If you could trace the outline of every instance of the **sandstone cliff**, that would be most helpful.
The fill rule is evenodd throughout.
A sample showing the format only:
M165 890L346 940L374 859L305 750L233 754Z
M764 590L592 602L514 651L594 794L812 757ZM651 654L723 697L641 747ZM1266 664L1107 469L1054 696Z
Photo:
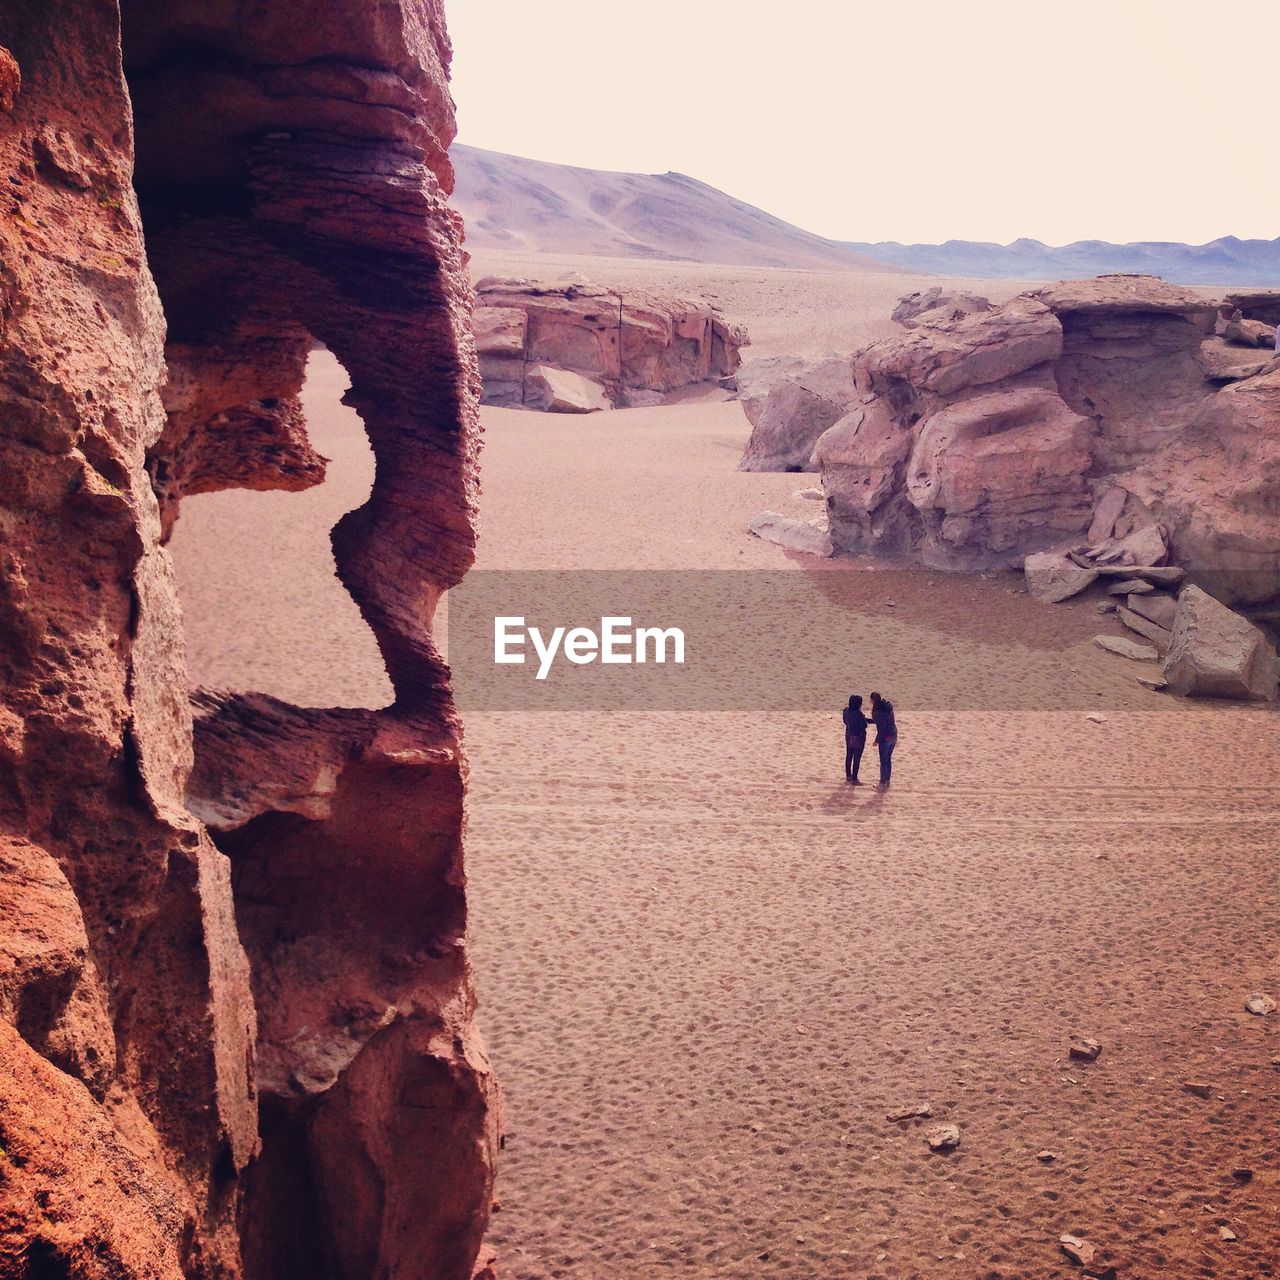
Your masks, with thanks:
M468 1277L486 1224L498 1128L496 1089L476 1030L465 944L462 733L430 627L436 601L472 561L478 390L460 226L450 209L448 46L440 0L232 3L125 1L122 10L84 0L14 0L0 17L0 149L7 178L0 238L0 989L0 1277ZM379 641L396 696L384 710L299 709L244 693L188 696L178 604L164 542L183 495L230 486L298 488L323 479L296 401L306 349L322 340L343 360L379 463L373 496L333 531L338 570Z
M748 344L745 329L729 322L707 301L632 289L624 294L595 285L487 278L478 282L474 324L485 403L559 412L588 412L616 407L637 407L659 404L670 391L702 382L729 385L740 364L740 348Z

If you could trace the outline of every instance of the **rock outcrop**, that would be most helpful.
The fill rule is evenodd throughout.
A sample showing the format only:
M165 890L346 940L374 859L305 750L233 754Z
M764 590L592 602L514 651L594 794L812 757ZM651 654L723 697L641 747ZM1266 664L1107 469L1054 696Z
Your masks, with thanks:
M478 390L460 224L450 210L448 47L440 1L263 3L254 6L125 0L123 20L113 4L15 0L0 19L0 149L7 177L0 235L0 821L0 1275L98 1280L422 1275L467 1280L487 1221L498 1127L497 1092L476 1030L466 953L462 836L465 767L447 677L430 632L435 603L473 558ZM372 497L333 531L337 569L378 639L396 695L390 708L343 712L289 707L250 695L201 695L193 723L173 578L163 540L184 495L229 486L300 488L323 479L297 407L303 361L312 340L325 342L344 364L379 463Z
M742 327L731 323L708 301L638 290L619 291L589 284L487 278L477 282L474 327L485 404L560 412L591 412L606 408L657 405L672 391L700 383L714 383L731 388L748 335Z
M744 412L754 428L738 468L744 471L805 471L818 469L813 457L814 444L823 433L839 421L856 395L852 365L849 355L832 355L810 362L788 357L771 357L752 363L738 378Z
M804 373L783 373L745 403L757 426L741 466L752 469L784 469L808 448L822 474L832 535L838 550L888 553L955 570L1012 567L1034 553L1064 553L1113 537L1130 540L1116 558L1130 565L1165 563L1144 559L1136 539L1167 546L1170 561L1227 601L1263 601L1280 595L1280 364L1258 342L1267 338L1272 295L1236 295L1222 303L1149 277L1116 276L1047 285L994 308L978 298L931 293L904 298L897 314L906 332L826 363L851 373L844 386L828 378L818 415L801 396ZM1096 531L1103 503L1109 531ZM1047 591L1080 580L1068 573Z

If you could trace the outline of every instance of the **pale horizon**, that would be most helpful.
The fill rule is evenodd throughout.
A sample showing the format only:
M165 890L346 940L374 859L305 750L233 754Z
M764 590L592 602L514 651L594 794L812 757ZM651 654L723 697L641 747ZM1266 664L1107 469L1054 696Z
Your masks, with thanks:
M1056 246L1080 240L1204 243L1225 236L1270 240L1280 236L1280 169L1268 160L1269 125L1280 109L1266 92L1280 35L1280 10L1250 11L1247 23L1209 24L1202 4L1134 0L1123 8L1090 0L1053 15L1007 0L983 0L960 11L937 0L922 0L911 12L874 4L849 5L836 14L814 0L795 0L780 27L777 9L754 0L708 0L693 11L671 0L609 7L576 0L533 6L510 0L470 0L450 11L460 143L537 160L617 172L682 173L805 229L834 240L938 243L951 239L1007 243L1025 237Z

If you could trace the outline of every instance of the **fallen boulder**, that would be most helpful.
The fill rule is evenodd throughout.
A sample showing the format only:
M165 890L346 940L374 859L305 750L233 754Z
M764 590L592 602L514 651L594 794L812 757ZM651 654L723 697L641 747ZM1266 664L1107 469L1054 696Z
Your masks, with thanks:
M749 524L749 531L762 539L787 549L820 557L830 557L834 551L829 532L817 524L791 518L775 512L765 511L753 518Z
M612 407L606 390L600 383L584 375L545 364L527 365L524 381L524 403L526 407L550 412L571 413L587 413L606 410Z
M1263 701L1275 700L1280 679L1280 661L1274 648L1259 628L1196 586L1189 585L1180 592L1170 646L1162 669L1171 691L1184 695Z
M1024 571L1030 595L1046 603L1057 603L1083 592L1098 579L1099 575L1096 569L1079 565L1068 556L1055 552L1038 552L1025 558Z

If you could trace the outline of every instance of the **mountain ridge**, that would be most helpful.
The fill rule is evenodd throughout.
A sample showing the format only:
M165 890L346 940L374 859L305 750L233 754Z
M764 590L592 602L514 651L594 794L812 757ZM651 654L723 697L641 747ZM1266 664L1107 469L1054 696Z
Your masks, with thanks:
M1036 280L1118 273L1152 274L1183 285L1280 286L1280 237L1273 241L1225 236L1198 246L1168 241L1144 241L1119 244L1098 240L1080 240L1056 247L1026 236L1006 244L952 239L939 244L904 244L897 242L845 242L852 250L907 270L950 276Z
M692 176L673 171L662 174L638 174L555 164L454 144L450 152L457 177L452 204L464 217L468 247L717 263L733 265L895 273L901 269L794 226Z

